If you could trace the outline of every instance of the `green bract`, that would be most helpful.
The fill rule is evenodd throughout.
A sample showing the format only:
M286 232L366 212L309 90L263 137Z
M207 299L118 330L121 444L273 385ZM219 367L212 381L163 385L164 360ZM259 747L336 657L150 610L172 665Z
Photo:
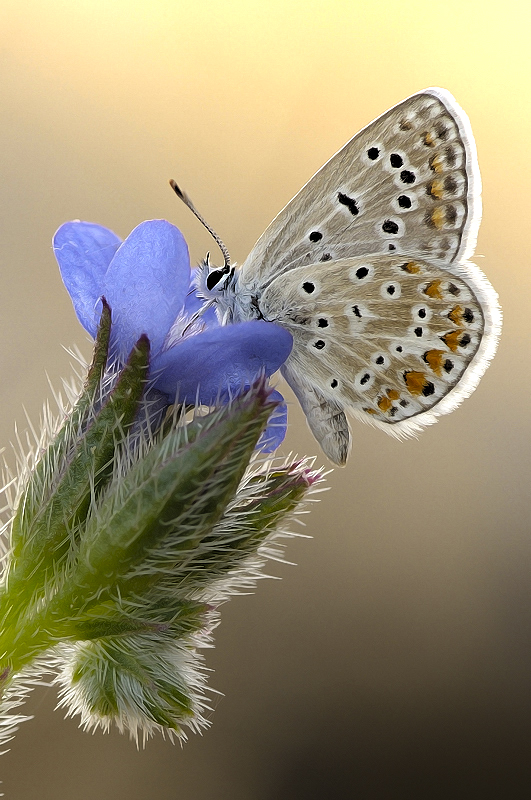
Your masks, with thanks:
M53 669L68 713L80 713L84 726L107 728L111 723L145 737L157 729L184 736L183 725L196 730L205 724L205 676L197 649L207 644L218 619L217 606L240 588L252 585L281 523L292 512L320 476L304 463L275 465L256 458L255 447L275 406L262 379L220 408L201 414L181 407L161 423L153 412L147 384L150 351L148 338L141 336L122 371L113 375L107 365L111 323L110 309L104 305L92 363L80 398L17 491L10 531L10 544L1 591L0 675L4 713L23 699L28 677ZM4 718L5 740L12 730Z

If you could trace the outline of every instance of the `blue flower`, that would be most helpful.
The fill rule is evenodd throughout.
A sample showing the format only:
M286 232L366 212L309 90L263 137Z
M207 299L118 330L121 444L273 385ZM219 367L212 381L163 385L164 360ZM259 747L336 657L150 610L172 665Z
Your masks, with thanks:
M112 354L119 360L124 360L142 333L147 334L151 344L151 377L154 387L163 392L171 403L178 397L181 402L211 405L224 398L236 394L260 373L271 376L288 357L292 347L292 338L288 331L272 323L256 320L225 326L220 326L212 308L196 320L192 316L201 304L191 287L191 274L187 244L179 230L166 220L149 220L138 225L123 242L112 231L97 224L77 221L64 223L54 235L53 246L64 283L71 297L78 319L91 336L95 336L102 308L101 297L105 297L112 310ZM262 441L268 451L275 449L284 438L286 426L286 406L278 391L274 396L282 402L272 416Z

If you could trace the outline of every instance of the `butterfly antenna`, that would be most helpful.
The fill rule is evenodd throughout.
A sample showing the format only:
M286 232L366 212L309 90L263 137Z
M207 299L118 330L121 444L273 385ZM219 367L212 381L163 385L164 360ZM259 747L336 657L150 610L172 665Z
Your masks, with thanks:
M211 235L220 249L224 259L224 265L223 269L225 272L229 272L231 268L231 259L228 250L221 239L218 235L197 210L187 194L180 189L175 180L171 179L169 182L171 187L177 195L192 212Z

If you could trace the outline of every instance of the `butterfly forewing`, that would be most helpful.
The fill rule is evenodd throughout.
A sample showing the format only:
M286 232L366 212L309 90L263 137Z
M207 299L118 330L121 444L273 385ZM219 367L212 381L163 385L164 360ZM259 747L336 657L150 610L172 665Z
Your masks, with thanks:
M262 288L279 273L311 263L326 263L341 258L374 253L412 253L447 266L467 257L474 248L480 213L480 182L474 145L467 117L447 91L430 89L409 98L388 111L361 131L324 165L280 213L258 241L242 268L241 282L251 290Z
M348 454L349 434L345 411L398 436L408 436L454 408L473 391L495 351L501 325L501 315L496 294L479 269L466 261L474 250L481 210L479 173L474 142L468 119L448 91L430 88L403 101L364 128L339 151L311 179L270 224L235 277L230 289L217 297L221 317L235 321L260 317L285 327L293 334L293 351L281 371L299 399L313 433L333 462L344 463Z
M460 400L466 395L468 381L465 373L483 356L491 338L492 322L485 309L484 286L471 274L466 280L422 259L397 255L375 255L339 260L325 266L314 264L289 271L275 279L263 293L261 307L265 317L287 328L293 334L294 346L286 366L292 385L300 393L300 386L313 386L326 399L368 421L394 427L397 433L406 435L419 426L433 421L432 408L457 391ZM476 380L473 368L470 380Z

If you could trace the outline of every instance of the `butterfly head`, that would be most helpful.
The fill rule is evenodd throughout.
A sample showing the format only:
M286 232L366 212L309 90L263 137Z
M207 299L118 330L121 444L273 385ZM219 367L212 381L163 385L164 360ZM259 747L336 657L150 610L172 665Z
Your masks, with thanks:
M197 290L201 297L208 301L216 301L220 299L234 283L235 277L235 270L230 264L226 264L222 267L213 267L210 263L210 257L208 252L206 258L201 261L197 269L196 282Z

